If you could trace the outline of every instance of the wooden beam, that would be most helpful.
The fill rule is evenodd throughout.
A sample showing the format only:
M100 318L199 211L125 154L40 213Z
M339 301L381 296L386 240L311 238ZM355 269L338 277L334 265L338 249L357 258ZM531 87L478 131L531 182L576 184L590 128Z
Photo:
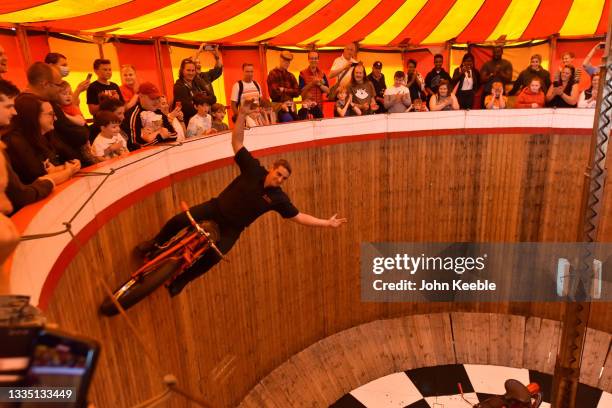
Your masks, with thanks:
M260 85L262 89L262 93L264 98L269 98L267 86L267 82L266 80L268 72L266 53L267 48L266 44L260 43L258 48L260 64L261 69L260 70Z
M162 55L161 42L160 38L156 38L154 42L155 55L158 77L159 77L163 95L168 95L167 90L163 67Z
M29 67L32 63L32 57L27 36L27 32L26 28L20 25L17 25L16 30L16 36L19 48L25 67Z

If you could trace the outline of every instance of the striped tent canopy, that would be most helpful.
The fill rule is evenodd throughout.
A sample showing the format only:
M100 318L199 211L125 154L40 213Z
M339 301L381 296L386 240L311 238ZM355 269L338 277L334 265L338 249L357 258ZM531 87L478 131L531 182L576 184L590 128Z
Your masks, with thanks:
M22 25L47 29L51 31L86 34L96 33L144 38L162 37L184 41L211 42L226 44L251 44L263 42L273 45L296 45L339 46L353 40L371 46L396 46L438 44L451 40L456 43L528 40L542 38L558 33L561 38L588 37L606 33L610 0L258 0L2 0L0 4L0 22L5 26Z

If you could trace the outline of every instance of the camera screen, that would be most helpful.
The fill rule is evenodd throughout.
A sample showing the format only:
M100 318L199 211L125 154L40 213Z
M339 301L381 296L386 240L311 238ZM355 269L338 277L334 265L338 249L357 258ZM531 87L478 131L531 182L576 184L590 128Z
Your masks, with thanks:
M73 404L65 405L77 407L85 402L87 390L93 369L97 358L98 348L96 344L88 341L84 341L73 337L42 331L37 338L27 376L27 387L55 387L72 388L76 393L78 402ZM22 407L30 406L26 402Z

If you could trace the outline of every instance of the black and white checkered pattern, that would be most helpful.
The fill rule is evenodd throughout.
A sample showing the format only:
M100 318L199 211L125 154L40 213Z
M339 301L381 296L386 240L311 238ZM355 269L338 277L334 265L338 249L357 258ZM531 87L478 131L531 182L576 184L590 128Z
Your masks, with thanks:
M518 380L525 384L536 381L540 386L545 396L541 408L550 408L552 384L553 379L551 375L531 370L497 366L464 364L466 365L449 365L423 368L392 374L370 382L346 394L330 407L337 408L466 408L469 407L461 398L458 386L461 383L465 398L473 404L483 401L493 395L505 394L504 383L509 378ZM612 408L612 394L584 385L580 383L577 399L581 408Z

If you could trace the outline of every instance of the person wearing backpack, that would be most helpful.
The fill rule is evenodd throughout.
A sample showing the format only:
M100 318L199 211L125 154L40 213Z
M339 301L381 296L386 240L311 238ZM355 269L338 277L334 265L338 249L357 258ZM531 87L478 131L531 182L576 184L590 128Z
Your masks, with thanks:
M242 67L243 73L243 79L236 82L233 86L231 94L232 121L235 122L240 106L247 100L260 102L259 101L262 96L261 88L259 84L253 79L254 75L254 66L250 63L244 63Z

